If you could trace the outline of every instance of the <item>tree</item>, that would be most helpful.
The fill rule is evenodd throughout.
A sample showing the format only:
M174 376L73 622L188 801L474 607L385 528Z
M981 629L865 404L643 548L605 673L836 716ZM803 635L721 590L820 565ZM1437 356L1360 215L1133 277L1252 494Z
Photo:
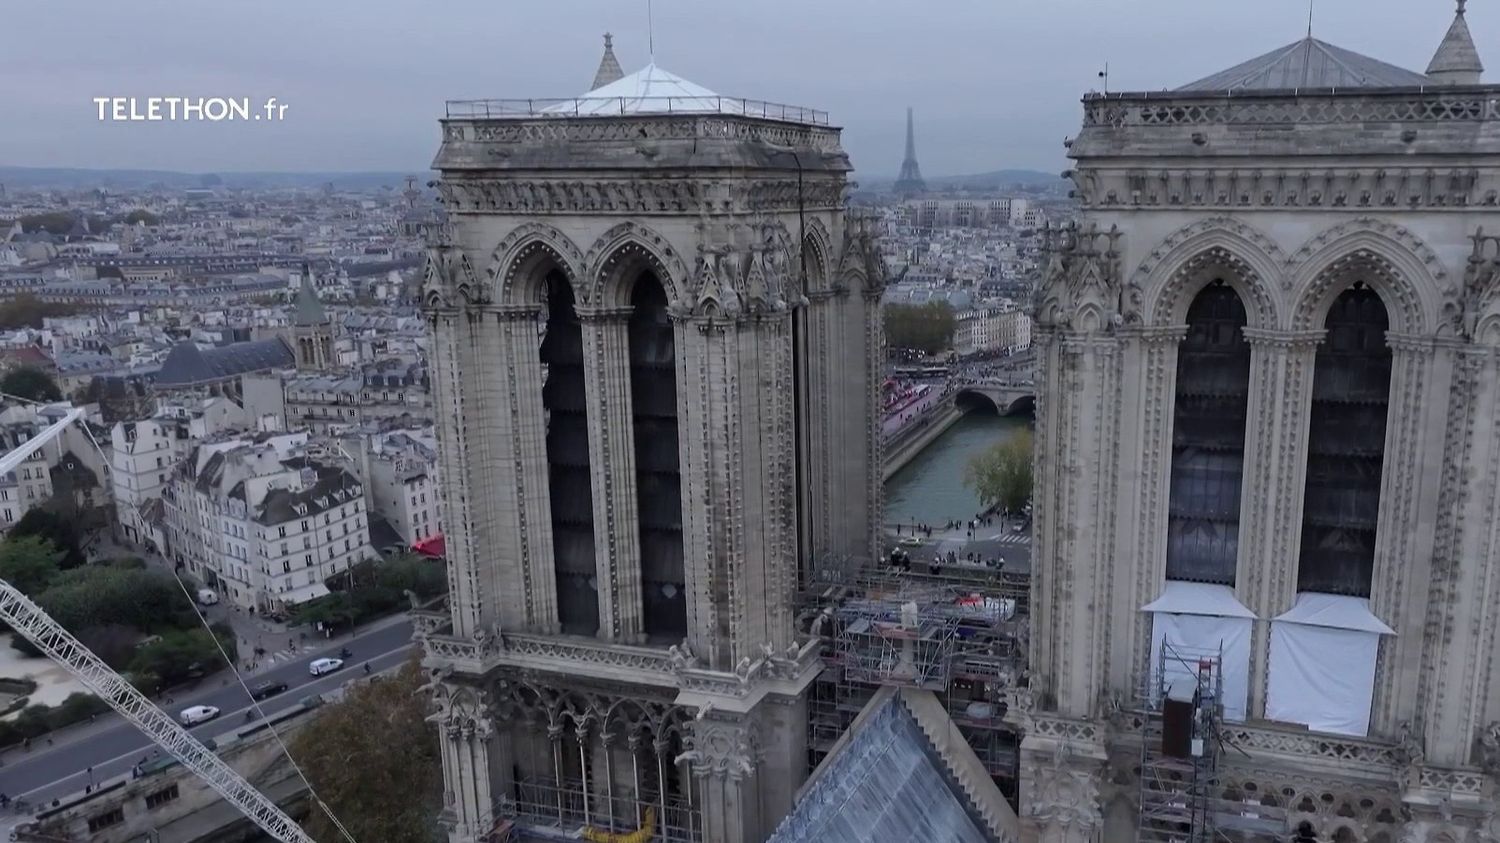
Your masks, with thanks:
M928 355L933 355L950 348L956 328L956 318L952 307L945 302L933 302L923 305L891 305L886 307L883 314L887 341L891 348L916 350Z
M81 548L80 523L75 519L64 518L48 507L33 507L24 514L11 531L11 537L34 536L48 540L62 553L61 568L68 569L78 567L87 560ZM6 391L3 386L0 382L0 391Z
M24 327L40 329L43 323L43 318L71 315L80 312L80 307L68 304L43 302L32 293L21 293L0 304L0 329L12 330Z
M34 600L59 623L75 633L87 628L117 624L131 627L145 632L198 627L198 622L188 597L169 576L160 572L103 565L91 565L61 573L52 579L45 590L34 596Z
M967 467L965 481L976 493L985 506L996 504L1009 511L1019 511L1031 497L1033 485L1033 438L1031 432L1024 430L975 456Z
M200 628L168 631L154 641L139 648L129 666L129 672L146 687L152 685L148 678L155 678L155 687L168 688L215 671L226 665L214 640L216 636L231 660L237 659L236 641L232 630L221 624L214 624L215 635Z
M0 578L30 597L45 589L60 572L63 555L49 540L35 536L13 536L0 543Z
M323 707L315 721L300 731L289 749L313 787L356 840L380 840L389 843L431 843L443 786L437 733L427 721L421 671L415 659L404 666L396 676L353 687L342 701ZM343 839L324 813L315 809L305 826L316 840L333 842Z
M62 393L56 382L46 372L31 366L20 366L0 377L0 391L9 395L32 401L58 401L62 399Z

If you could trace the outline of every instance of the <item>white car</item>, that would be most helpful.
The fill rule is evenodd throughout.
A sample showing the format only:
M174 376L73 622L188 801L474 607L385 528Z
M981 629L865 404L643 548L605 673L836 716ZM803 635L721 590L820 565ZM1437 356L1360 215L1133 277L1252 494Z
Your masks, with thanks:
M309 671L312 676L320 676L338 670L343 667L344 663L343 659L333 658L318 658L309 663Z
M180 713L179 718L180 723L185 726L192 726L212 720L220 714L220 709L214 706L200 705L186 708Z

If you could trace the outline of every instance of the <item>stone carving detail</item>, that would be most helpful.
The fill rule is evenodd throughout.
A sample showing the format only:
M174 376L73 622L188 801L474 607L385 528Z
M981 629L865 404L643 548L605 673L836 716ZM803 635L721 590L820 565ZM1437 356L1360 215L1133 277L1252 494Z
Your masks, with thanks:
M618 117L529 120L512 119L467 121L450 119L445 122L445 141L471 141L485 144L638 142L644 140L691 140L697 138L761 140L783 146L809 146L821 150L836 151L840 148L838 131L816 126L789 124L772 124L716 117L673 117L664 115L627 121Z
M490 284L481 282L476 276L466 255L454 245L440 243L429 247L424 274L422 297L423 304L429 311L451 308L459 304L484 304L492 301L492 289Z
M1413 285L1388 258L1368 248L1358 247L1335 258L1303 289L1293 315L1293 330L1312 330L1321 328L1329 300L1340 291L1357 281L1365 282L1381 294L1390 312L1391 330L1405 333L1422 333L1427 330L1420 295Z
M1082 334L1110 332L1125 322L1125 313L1139 301L1138 290L1122 291L1119 244L1122 234L1116 225L1106 231L1091 223L1081 228L1070 223L1058 228L1048 228L1044 233L1048 262L1036 290L1033 306L1033 317L1041 328L1057 328Z
M1365 212L1379 210L1493 207L1500 203L1494 181L1481 181L1478 170L1457 168L1441 172L1431 169L1410 170L1385 168L1309 170L1305 169L1189 169L1126 173L1100 172L1086 167L1064 173L1077 186L1073 194L1083 206L1097 209L1156 208L1264 209Z
M1103 820L1099 802L1099 778L1095 771L1079 766L1088 762L1070 757L1067 741L1058 741L1049 757L1029 767L1023 775L1023 785L1029 792L1023 803L1025 816L1043 828L1042 839L1092 839L1094 830L1098 829Z
M1464 339L1492 344L1500 344L1500 332L1489 330L1481 331L1481 322L1489 329L1494 319L1487 320L1488 311L1500 296L1500 237L1486 235L1481 227L1470 238L1474 246L1467 262L1462 286L1450 288L1445 300L1442 317L1443 328Z
M1378 122L1382 121L1447 123L1492 120L1500 116L1500 106L1483 95L1437 92L1433 91L1402 97L1304 97L1230 102L1220 99L1194 101L1190 94L1168 101L1091 98L1085 103L1084 126L1125 127L1130 126L1221 125L1227 124L1266 125Z
M750 318L784 313L790 306L787 297L791 281L791 255L785 245L787 239L784 227L767 222L751 226L739 223L704 223L699 224L698 252L687 295L680 305L680 315L702 319L725 319L736 322Z
M751 777L754 773L759 755L755 721L719 719L706 709L700 711L695 720L690 723L687 738L688 749L679 759L691 762L695 774L700 777L711 775L722 776L734 780Z
M1217 263L1234 272L1240 280L1257 327L1273 327L1277 320L1276 306L1267 286L1271 281L1231 245L1237 241L1256 251L1273 265L1285 263L1285 256L1276 242L1256 228L1230 217L1219 216L1205 219L1186 226L1171 234L1149 253L1131 276L1129 287L1135 291L1149 290L1154 276L1165 262L1183 251L1186 245L1201 240L1203 248L1175 271L1159 292L1154 294L1151 306L1146 309L1144 320L1147 324L1164 324L1170 315L1181 309L1183 296L1197 289L1193 282L1201 279L1197 272Z
M514 289L518 275L532 264L531 259L537 252L545 251L575 286L582 271L583 257L577 246L561 231L544 223L532 221L521 224L511 231L492 252L486 274L492 284L498 282L500 302L514 302L517 295Z
M640 648L629 648L612 645L521 634L504 634L504 653L553 661L596 664L642 672L662 677L671 676L672 662L668 653Z
M682 300L689 273L680 256L667 239L658 233L636 222L626 221L611 228L598 238L583 257L581 264L585 268L584 281L578 292L582 304L599 306L626 305L627 301L606 301L606 297L619 289L606 289L613 280L611 270L632 258L639 258L649 264L656 273L669 300L669 306Z
M872 218L851 216L846 219L844 239L841 249L839 266L835 273L834 284L844 284L846 278L858 280L861 292L867 301L878 301L884 294L888 278L884 261L879 251L878 236L875 230L876 220Z

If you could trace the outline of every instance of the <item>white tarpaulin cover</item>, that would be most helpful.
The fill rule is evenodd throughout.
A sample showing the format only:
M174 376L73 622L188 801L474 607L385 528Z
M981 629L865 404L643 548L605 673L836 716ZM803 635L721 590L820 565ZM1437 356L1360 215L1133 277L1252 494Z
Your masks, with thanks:
M1154 676L1162 666L1161 655L1165 645L1168 655L1165 671L1166 687L1185 682L1196 685L1197 656L1220 654L1225 719L1242 722L1246 716L1249 682L1249 661L1252 623L1255 616L1237 600L1231 588L1221 585L1167 581L1160 597L1141 609L1153 613L1150 669ZM1161 687L1153 681L1152 688Z
M714 92L660 68L652 63L642 69L606 85L588 92L576 101L569 101L544 108L543 113L572 114L608 114L674 112L711 112L718 113L744 111L738 100L720 97Z
M1368 731L1379 638L1395 632L1370 612L1368 599L1317 593L1300 593L1292 609L1273 620L1271 632L1266 715L1268 719L1303 724L1316 731L1365 737Z

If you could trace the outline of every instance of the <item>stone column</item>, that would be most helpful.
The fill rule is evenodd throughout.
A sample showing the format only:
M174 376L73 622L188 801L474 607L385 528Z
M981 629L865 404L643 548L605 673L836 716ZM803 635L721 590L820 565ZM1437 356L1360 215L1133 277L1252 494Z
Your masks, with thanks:
M1118 495L1117 454L1120 395L1118 340L1113 335L1044 329L1041 356L1044 388L1039 389L1037 433L1035 442L1037 487L1034 523L1031 662L1037 689L1050 710L1072 717L1090 717L1104 689L1104 656L1109 612L1103 610L1115 588L1115 506Z
M1122 418L1131 421L1137 448L1124 448L1121 476L1136 478L1134 494L1121 497L1119 563L1129 582L1117 591L1128 603L1115 602L1112 608L1115 633L1111 636L1110 685L1130 691L1145 687L1150 650L1151 616L1138 610L1159 596L1165 580L1166 537L1170 487L1177 350L1186 333L1186 326L1140 327L1126 334L1126 354L1141 365L1124 367ZM1128 650L1130 659L1121 658Z
M630 308L580 308L583 333L593 498L596 574L599 585L600 639L632 644L643 641L641 560L631 392L628 323Z
M1249 717L1264 716L1270 619L1290 608L1295 600L1300 539L1315 354L1324 331L1289 331L1247 328L1243 331L1252 351L1241 516L1239 561L1236 577L1238 599L1257 616L1251 644Z
M1496 628L1500 613L1495 603L1500 594L1500 538L1497 534L1497 487L1500 483L1500 350L1476 345L1455 346L1442 469L1436 537L1433 547L1419 697L1426 763L1450 768L1466 765L1485 721L1489 671L1497 647Z
M480 563L470 542L472 523L469 510L470 464L465 457L469 447L466 399L476 367L466 350L471 344L473 326L470 314L450 307L427 311L433 335L433 384L440 458L443 475L442 494L443 521L448 526L446 547L453 632L460 637L467 637L480 628L483 600L477 570Z
M1038 735L1034 731L1023 740L1021 748L1021 773L1020 815L1024 840L1040 843L1097 843L1103 830L1104 819L1100 801L1100 782L1107 756L1103 747L1096 742Z
M796 569L787 504L793 405L789 393L773 389L774 378L765 368L765 361L788 357L789 320L784 312L747 317L695 316L677 318L678 387L690 647L707 668L731 670L742 657L759 658L764 643L781 653L792 641L791 603Z
M748 715L727 714L722 717L711 715L691 722L690 749L685 754L690 762L702 814L703 840L718 843L760 843L771 829L762 829L758 790L760 776L756 759L753 722Z
M1448 404L1448 392L1441 387L1452 379L1456 341L1388 333L1387 338L1392 351L1392 371L1371 597L1371 611L1391 625L1398 634L1382 638L1377 666L1371 725L1372 734L1396 735L1402 722L1413 720L1418 707L1422 646L1436 537Z
M873 560L883 555L884 495L883 471L885 463L884 437L878 385L882 382L886 356L886 346L881 302L884 286L869 281L862 293L863 315L863 371L865 379L863 401L859 408L866 418L866 459L864 480L866 487L864 498L867 507L864 538L867 556Z
M455 712L448 717L440 728L442 761L446 788L445 799L445 823L448 827L450 843L475 843L494 823L494 802L491 797L489 742L492 737L489 720L473 719Z
M509 479L513 487L499 514L502 529L514 530L515 561L523 589L524 628L542 634L556 634L559 630L546 449L546 417L542 397L543 381L540 354L542 309L537 306L500 308L499 313L503 360L509 364L496 366L498 377L503 378L502 390L509 396L508 413L496 421L509 439L509 448L504 451L508 463L498 475Z

